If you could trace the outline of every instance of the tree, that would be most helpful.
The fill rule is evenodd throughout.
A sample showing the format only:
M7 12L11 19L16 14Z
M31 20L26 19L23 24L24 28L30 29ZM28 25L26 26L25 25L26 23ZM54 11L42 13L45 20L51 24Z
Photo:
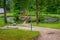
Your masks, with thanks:
M4 19L5 23L7 23L7 19L6 12L6 0L4 0Z
M36 0L36 22L38 25L38 0Z
M3 8L3 1L5 0L0 0L0 8Z

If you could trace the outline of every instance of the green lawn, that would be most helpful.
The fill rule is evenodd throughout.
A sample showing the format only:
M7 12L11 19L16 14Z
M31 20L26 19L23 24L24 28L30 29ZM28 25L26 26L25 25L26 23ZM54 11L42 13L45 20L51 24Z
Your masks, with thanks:
M0 30L0 40L31 40L35 37L40 34L39 32L35 31L27 31L15 29L10 29L12 30Z
M33 26L37 26L41 27L48 28L60 29L60 23L51 24L47 23L40 23L37 25L36 23L32 23Z
M5 25L4 20L0 19L0 27L4 27ZM8 26L13 25L10 23L5 24Z
M8 18L9 16L13 16L13 14L11 13L7 13ZM4 17L4 14L0 14L0 17Z
M4 26L4 20L0 19L0 26Z

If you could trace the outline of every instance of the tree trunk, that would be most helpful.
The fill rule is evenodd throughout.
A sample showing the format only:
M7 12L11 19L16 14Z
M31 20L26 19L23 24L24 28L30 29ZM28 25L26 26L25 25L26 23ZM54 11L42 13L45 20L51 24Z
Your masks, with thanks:
M36 22L38 25L39 20L38 22L38 0L36 0Z
M4 20L7 25L7 21L6 10L6 0L4 0Z

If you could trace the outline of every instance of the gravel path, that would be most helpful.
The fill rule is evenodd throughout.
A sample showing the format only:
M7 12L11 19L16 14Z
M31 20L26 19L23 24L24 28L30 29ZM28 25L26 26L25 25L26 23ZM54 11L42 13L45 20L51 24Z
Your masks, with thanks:
M41 28L41 27L34 27L32 28L33 31L39 31L41 34L38 38L37 40L60 40L60 30L59 29ZM9 27L7 27L7 28L18 28L18 29L22 29L22 30L31 30L31 27L9 26ZM6 27L5 28L6 28Z

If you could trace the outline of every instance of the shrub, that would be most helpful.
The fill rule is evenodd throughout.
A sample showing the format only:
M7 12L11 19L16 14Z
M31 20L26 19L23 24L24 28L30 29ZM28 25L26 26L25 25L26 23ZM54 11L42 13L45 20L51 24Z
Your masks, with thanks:
M14 20L15 22L21 20L19 18L20 14L19 10L16 10L13 14Z
M39 15L39 22L42 22L45 18L45 16L43 15Z

